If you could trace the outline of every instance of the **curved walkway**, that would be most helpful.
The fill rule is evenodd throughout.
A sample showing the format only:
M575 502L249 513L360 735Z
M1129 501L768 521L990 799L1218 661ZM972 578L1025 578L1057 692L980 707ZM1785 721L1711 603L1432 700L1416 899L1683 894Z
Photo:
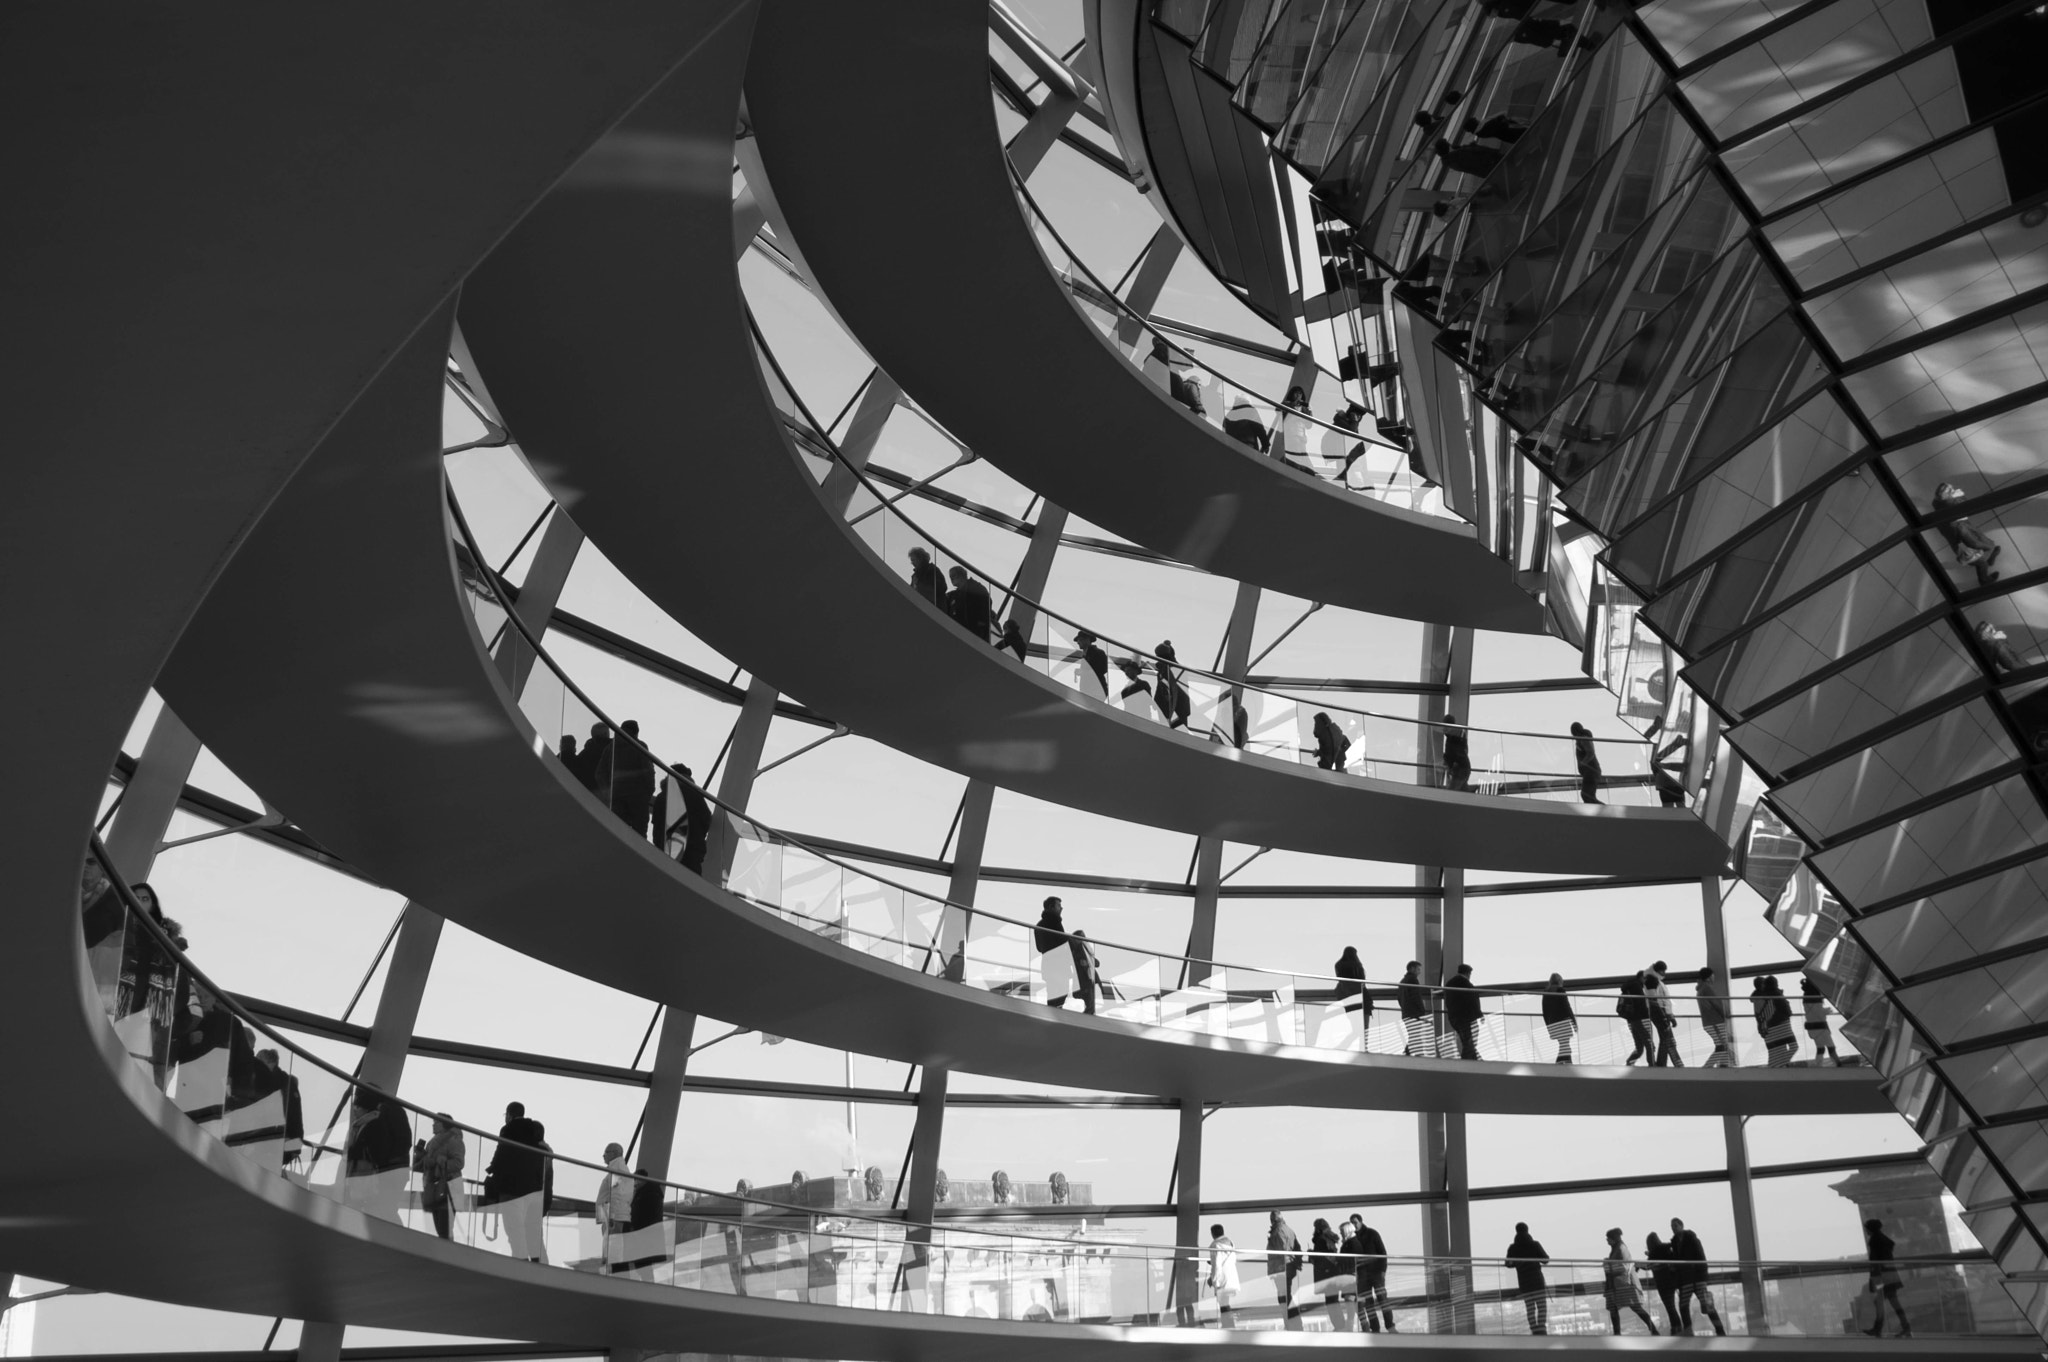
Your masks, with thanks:
M441 368L422 358L348 440L332 440L285 492L208 599L159 682L170 704L231 768L360 870L507 946L611 986L762 1030L874 1055L1025 1080L1217 1101L1348 1107L1681 1112L1871 1110L1883 1099L1856 1071L1619 1071L1536 1062L1459 1064L1331 1049L1067 1013L923 974L885 956L851 948L699 879L634 835L548 754L489 661L452 574L438 441Z
M1541 632L1542 610L1465 524L1368 501L1244 448L1170 402L1080 314L1049 267L1018 205L992 107L986 13L974 7L767 4L748 77L748 107L777 202L823 292L880 364L937 419L974 450L1070 511L1146 546L1216 572L1302 597L1383 614L1499 630ZM883 78L915 52L916 79Z
M969 637L875 558L856 531L827 508L762 376L730 252L730 203L724 182L652 176L639 159L671 136L678 155L704 156L690 130L639 125L628 142L590 159L464 285L463 336L514 436L588 534L640 588L698 635L780 689L908 755L1039 798L1130 822L1321 854L1535 872L1668 876L1716 873L1727 851L1690 812L1502 799L1328 773L1215 744L1085 698Z

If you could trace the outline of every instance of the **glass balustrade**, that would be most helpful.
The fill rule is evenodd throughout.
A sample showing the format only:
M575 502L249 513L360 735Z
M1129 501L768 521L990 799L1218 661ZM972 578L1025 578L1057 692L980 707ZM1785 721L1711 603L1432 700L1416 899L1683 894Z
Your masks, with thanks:
M1613 739L1484 729L1377 713L1239 683L1097 633L1030 600L989 586L995 579L921 529L900 507L905 495L881 487L844 462L756 336L769 388L799 448L858 480L848 511L849 525L872 552L942 609L956 567L989 594L983 620L963 625L1027 666L1098 701L1167 727L1256 754L1380 780L1466 793L1559 801L1682 806L1688 801L1681 785L1657 769L1654 745L1637 738Z
M1449 519L1459 518L1444 505L1441 489L1415 471L1405 443L1411 436L1397 420L1382 428L1379 417L1363 404L1353 403L1338 384L1323 385L1292 405L1281 402L1205 364L1124 302L1073 253L1021 182L1013 182L1024 215L1052 271L1084 316L1168 398L1254 454L1274 458L1323 481L1385 504Z
M1419 985L1409 991L1405 1019L1398 982L1341 980L1333 976L1192 960L1088 938L1089 965L1080 969L1079 939L1056 933L1040 951L1036 925L962 907L859 868L717 803L603 714L510 610L497 575L483 569L458 504L449 502L455 556L478 627L502 673L512 680L543 759L557 761L603 805L689 870L713 876L732 894L836 945L978 990L1097 1014L1146 1026L1332 1051L1454 1060L1466 1053L1449 990ZM1569 1027L1554 1027L1539 991L1480 987L1458 996L1480 1008L1468 1049L1480 1059L1528 1064L1623 1064L1661 1038L1648 1011L1623 1016L1616 992L1567 991L1563 996L1575 1018ZM1800 996L1768 1002L1755 995L1699 1000L1689 981L1672 980L1669 1056L1690 1067L1789 1066L1816 1054L1815 1036L1826 1035L1837 1054L1854 1056L1840 1037L1840 1019L1822 999L1810 1017Z
M906 1224L864 1178L824 1178L825 1198L792 1187L789 1201L707 1191L576 1158L513 1126L496 1134L404 1101L306 1052L216 987L190 962L172 924L113 874L95 841L81 872L81 921L89 968L102 1010L131 1062L194 1123L242 1158L308 1192L416 1231L497 1255L535 1259L558 1269L750 1299L989 1320L1325 1331L1391 1324L1406 1332L1526 1334L1537 1314L1514 1269L1499 1260L1385 1258L1311 1253L1271 1258L1257 1245L1232 1250L1141 1244L1097 1215L1048 1207L1037 1222L1013 1229ZM1869 1327L1892 1294L1918 1336L2024 1335L2030 1330L2001 1287L1997 1267L1983 1259L1903 1260L1876 1273L1868 1263L1694 1263L1689 1266L1730 1334L1835 1335ZM1550 1334L1607 1333L1606 1293L1618 1289L1658 1306L1656 1280L1645 1263L1612 1274L1599 1260L1549 1262L1540 1305Z

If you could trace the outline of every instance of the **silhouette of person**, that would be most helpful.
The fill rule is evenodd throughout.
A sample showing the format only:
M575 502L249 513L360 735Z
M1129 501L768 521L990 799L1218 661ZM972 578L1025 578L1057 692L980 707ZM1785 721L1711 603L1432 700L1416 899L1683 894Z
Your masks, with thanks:
M1601 782L1602 771L1590 729L1574 721L1569 727L1574 739L1574 754L1580 781L1581 802L1592 804L1602 803L1597 794Z
M1560 974L1552 973L1541 997L1542 1016L1547 1032L1559 1048L1555 1063L1568 1064L1572 1062L1571 1052L1573 1040L1578 1029L1576 1015Z
M678 780L674 783L684 808L685 845L677 859L687 870L702 876L708 847L708 839L714 820L713 809L700 787L695 783L689 766L677 766L674 770Z
M1085 669L1083 676L1083 690L1088 689L1086 682L1088 676L1093 675L1095 686L1094 694L1106 699L1108 694L1108 656L1093 633L1084 629L1076 631L1074 638Z
M2002 547L1972 525L1967 515L1942 523L1937 529L1951 548L1960 564L1973 567L1979 588L1999 580L2000 574L1995 568L1996 561L2002 552ZM1967 499L1965 492L1956 484L1945 481L1939 485L1932 501L1935 513L1943 513Z
M1881 1337L1883 1325L1883 1306L1888 1301L1898 1321L1900 1338L1913 1336L1899 1297L1903 1283L1900 1273L1894 1265L1896 1246L1893 1240L1883 1232L1881 1219L1873 1218L1863 1222L1870 1267L1869 1293L1878 1297L1873 1315L1875 1324L1864 1332L1873 1337Z
M1405 1055L1421 1057L1430 1053L1428 1042L1428 1020L1430 1012L1430 989L1419 979L1420 961L1410 960L1397 987L1397 1001L1406 1034Z
M1456 713L1446 709L1441 736L1441 751L1447 788L1462 792L1471 790L1471 765L1469 749L1469 731L1458 723Z
M913 547L908 554L911 565L910 581L914 590L934 605L944 609L946 605L946 588L944 576L932 561L929 552L921 547Z
M1155 700L1162 716L1166 718L1169 728L1183 728L1188 726L1191 714L1190 695L1181 682L1176 653L1170 640L1161 642L1155 650L1157 680L1155 686Z
M613 776L610 803L612 810L637 836L647 837L655 787L654 762L652 756L638 740L639 726L636 720L628 719L619 726L623 737L615 742L612 751Z
M1515 1234L1503 1258L1516 1273L1518 1294L1522 1300L1531 1335L1547 1335L1547 1285L1543 1269L1550 1257L1540 1242L1531 1237L1526 1222L1518 1222L1515 1227Z
M958 565L948 570L953 589L945 597L945 607L953 619L971 635L985 641L989 641L993 617L993 603L988 589Z
M608 725L602 722L592 723L589 736L579 754L581 763L578 773L586 787L609 807L613 768L612 748L614 737Z
M1046 984L1048 1006L1063 1008L1067 1000L1075 991L1075 956L1062 916L1062 899L1051 895L1043 901L1041 918L1033 929L1033 944L1041 957L1041 971Z
M1364 986L1365 971L1355 946L1347 945L1333 967L1337 980L1334 998L1343 1005L1346 1014L1359 1014L1361 1038L1369 1035L1373 1003Z
M1350 740L1335 724L1326 712L1317 712L1311 721L1318 769L1342 771L1347 763Z
M1460 1059L1478 1060L1477 1032L1483 1013L1478 992L1474 989L1470 964L1460 964L1457 972L1445 985L1445 1010L1446 1018L1457 1038Z

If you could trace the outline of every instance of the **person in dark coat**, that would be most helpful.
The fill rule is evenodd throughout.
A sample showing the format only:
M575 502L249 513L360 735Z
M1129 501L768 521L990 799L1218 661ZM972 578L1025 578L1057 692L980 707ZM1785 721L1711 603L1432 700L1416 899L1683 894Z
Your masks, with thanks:
M1663 1307L1667 1323L1667 1332L1674 1335L1679 1331L1679 1313L1676 1299L1681 1271L1672 1248L1653 1232L1645 1236L1644 1259L1648 1263L1653 1283Z
M1471 790L1471 763L1469 749L1469 731L1458 724L1456 713L1447 710L1444 716L1444 725L1441 731L1441 750L1447 788L1462 792Z
M1624 1062L1632 1066L1640 1058L1646 1058L1654 1052L1654 1042L1649 1021L1649 1006L1645 994L1642 973L1638 972L1624 980L1620 986L1616 1012L1627 1024L1635 1047Z
M908 554L911 565L910 583L915 591L934 605L944 609L947 591L944 576L931 559L929 552L924 547L913 547Z
M1170 640L1161 642L1155 650L1156 666L1155 702L1171 729L1188 727L1191 715L1190 694L1181 682L1176 653Z
M413 1135L407 1112L395 1099L370 1083L358 1083L354 1089L345 1157L346 1201L373 1215L395 1222L398 1218L398 1204L410 1169Z
M255 1086L265 1099L275 1099L269 1108L276 1120L276 1130L261 1132L261 1137L278 1143L280 1168L286 1168L297 1163L301 1156L305 1134L302 1102L299 1081L293 1073L280 1067L278 1050L272 1047L256 1051Z
M1313 1223L1311 1242L1313 1253L1311 1271L1318 1295L1324 1300L1333 1331L1342 1329L1342 1320L1345 1313L1341 1284L1337 1279L1346 1275L1349 1264L1343 1254L1343 1241L1326 1219L1318 1218Z
M1706 1282L1708 1273L1706 1252L1698 1234L1686 1228L1682 1220L1674 1217L1670 1223L1672 1231L1671 1249L1680 1265L1678 1279L1678 1299L1682 1331L1689 1336L1693 1333L1691 1306L1695 1297L1718 1336L1727 1332Z
M1602 803L1597 794L1603 774L1592 735L1584 725L1574 722L1569 726L1574 739L1575 760L1580 780L1581 802L1592 804Z
M504 1222L511 1257L538 1262L547 1262L543 1230L547 1186L550 1181L544 1125L527 1116L523 1104L515 1101L506 1108L506 1121L499 1133L497 1147L486 1173L487 1191Z
M636 1169L634 1189L631 1195L627 1233L648 1230L661 1225L664 1215L664 1183L649 1176L647 1168ZM650 1269L662 1261L666 1255L657 1253L633 1258L622 1265L636 1277L651 1279ZM647 1236L643 1247L653 1247L656 1236ZM642 1239L636 1238L635 1244L643 1244Z
M1084 629L1075 631L1074 639L1082 661L1087 669L1095 678L1100 690L1100 697L1106 699L1108 695L1108 674L1109 662L1107 653L1100 645L1096 635Z
M1361 1216L1355 1213L1350 1218L1351 1230L1348 1242L1357 1281L1357 1310L1360 1329L1370 1332L1380 1332L1382 1319L1387 1333L1397 1331L1386 1288L1388 1254L1383 1238L1376 1229L1365 1224Z
M1076 991L1082 1002L1084 1013L1095 1016L1097 995L1100 991L1100 962L1093 952L1084 931L1077 929L1069 937L1068 943L1074 963Z
M1872 1218L1863 1222L1870 1267L1869 1293L1877 1298L1873 1312L1874 1325L1863 1332L1873 1337L1882 1336L1884 1303L1889 1302L1899 1325L1899 1337L1912 1337L1912 1331L1899 1298L1903 1282L1899 1272L1893 1264L1897 1248L1893 1240L1883 1232L1881 1219Z
M1069 935L1063 921L1063 903L1057 896L1049 896L1043 901L1041 918L1033 928L1033 944L1041 958L1041 972L1045 980L1048 1006L1063 1008L1067 1000L1074 992L1074 966L1078 957L1071 948Z
M1317 766L1322 770L1342 771L1347 763L1350 740L1337 726L1326 712L1318 712L1313 716L1312 727Z
M1472 984L1470 964L1460 964L1458 971L1445 985L1445 1016L1457 1036L1460 1059L1479 1060L1476 1036L1483 1013L1479 994Z
M1406 1036L1403 1054L1418 1057L1432 1054L1434 1047L1428 1044L1428 1026L1430 1011L1430 990L1419 978L1420 962L1410 960L1397 987L1397 1001Z
M945 607L949 615L969 634L986 642L990 640L993 621L993 602L987 587L969 575L964 568L955 565L948 573L954 589L945 596Z
M708 848L708 838L715 818L712 807L687 766L674 767L677 778L676 789L684 808L685 846L676 859L687 869L701 877Z
M612 749L613 779L609 807L638 837L647 838L655 788L655 767L653 757L639 741L639 724L630 718L620 725L621 737L615 741Z
M1365 970L1355 946L1346 946L1333 968L1338 980L1335 991L1335 999L1344 1004L1345 1013L1359 1013L1361 1039L1369 1036L1373 1003L1364 986Z
M1503 1257L1508 1265L1514 1269L1517 1279L1517 1293L1523 1301L1526 1318L1532 1335L1547 1335L1547 1286L1543 1265L1549 1261L1549 1256L1541 1243L1531 1237L1526 1223L1517 1223L1514 1237Z
M1998 580L2001 574L1994 567L2003 547L1972 525L1967 515L1944 522L1937 529L1950 546L1959 564L1973 567L1978 587L1984 587ZM1967 500L1967 494L1956 484L1944 481L1937 488L1932 503L1936 514L1945 513Z
M1284 1309L1286 1319L1292 1322L1297 1313L1293 1301L1294 1285L1302 1263L1301 1242L1278 1210L1269 1212L1268 1257L1268 1271L1274 1282L1276 1294Z
M1000 633L999 649L1011 651L1020 663L1026 662L1028 654L1028 643L1017 620L1012 616L1003 622Z
M597 722L592 725L589 736L578 755L579 763L575 771L586 787L609 807L613 772L613 748L614 736L608 724Z
M1574 1010L1561 975L1553 972L1541 997L1542 1015L1546 1030L1558 1047L1556 1062L1562 1064L1572 1063L1572 1045L1578 1026Z

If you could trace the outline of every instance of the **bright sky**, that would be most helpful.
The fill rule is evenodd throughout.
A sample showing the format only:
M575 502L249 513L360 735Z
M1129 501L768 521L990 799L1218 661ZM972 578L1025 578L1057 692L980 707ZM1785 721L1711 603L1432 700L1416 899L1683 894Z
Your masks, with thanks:
M223 986L364 1023L373 1014L382 978L369 970L403 899L241 836L167 851L150 877L202 966ZM625 1065L634 1059L654 1007L512 953L452 924L444 933L418 1026L420 1034ZM1414 1114L1257 1108L1219 1112L1207 1121L1205 1196L1218 1200L1327 1195L1328 1209L1289 1213L1297 1228L1350 1212L1345 1196L1411 1191L1420 1184ZM1697 887L1477 898L1467 908L1468 953L1482 981L1631 971L1661 957L1681 972L1705 963ZM955 1178L1043 1179L1059 1169L1109 1203L1164 1201L1174 1160L1175 1114L1166 1110L956 1110L948 1113L941 1162ZM768 773L756 788L752 810L772 827L937 856L965 780L854 736L833 741ZM1718 1169L1725 1164L1719 1119L1479 1116L1469 1118L1473 1187ZM673 1179L716 1189L834 1171L849 1143L844 1104L691 1093L684 1100ZM1199 572L1068 549L1057 560L1045 604L1117 636L1173 639L1186 660L1213 658L1230 610L1234 584ZM1414 942L1412 900L1224 899L1216 951L1223 960L1325 973L1344 944L1358 945L1373 979L1394 979ZM485 1127L513 1097L546 1123L555 1148L587 1158L634 1129L640 1094L630 1088L413 1059L401 1095ZM1474 1249L1493 1253L1526 1218L1556 1256L1598 1257L1605 1227L1624 1225L1633 1239L1679 1214L1702 1233L1711 1254L1735 1251L1726 1187L1716 1184L1473 1204ZM1188 874L1194 839L998 794L985 859L991 864L1180 882ZM31 1333L37 1353L259 1347L271 1322L107 1297L74 1297L36 1306ZM615 719L633 718L668 760L709 768L737 710L559 636L551 651ZM746 257L741 276L771 346L812 409L828 421L860 384L869 364L816 299L758 255ZM1097 275L1119 279L1159 220L1132 189L1061 147L1032 178L1031 190ZM1282 675L1414 679L1421 626L1332 607L1319 612L1260 665ZM1756 1195L1765 1255L1822 1259L1861 1252L1853 1206L1828 1189L1832 1174L1765 1181ZM736 668L649 602L603 558L597 545L580 556L562 606L725 678ZM906 1066L790 1041L773 1047L745 1035L702 1053L692 1072L902 1090ZM1748 1134L1755 1164L1907 1151L1918 1144L1899 1117L1754 1118ZM548 501L514 455L483 449L450 460L451 475L487 552L504 554ZM1076 891L1066 895L1067 922L1100 937L1171 953L1185 947L1188 898ZM1555 731L1576 718L1603 735L1627 734L1604 690L1487 698L1474 723ZM1411 867L1274 852L1254 860L1233 884L1409 885ZM1272 342L1279 340L1185 255L1160 305L1163 313ZM1577 652L1558 640L1483 634L1476 649L1476 681L1576 676ZM926 501L911 516L989 569L1014 569L1022 538ZM951 461L954 447L912 412L898 410L873 461L918 477ZM1752 891L1735 885L1727 902L1731 958L1739 965L1791 958ZM893 1105L857 1109L857 1160L895 1171L904 1156L912 1109ZM1020 515L1032 494L985 461L940 480L939 487ZM1076 0L1012 3L1058 51L1081 36ZM1396 1255L1420 1252L1420 1218L1412 1206L1368 1211ZM1042 888L987 882L979 905L1014 917L1034 917ZM1259 615L1255 651L1297 619L1305 604L1268 594ZM1215 363L1271 393L1285 387L1278 367L1214 351ZM250 806L256 797L208 754L194 782ZM817 728L777 720L768 760L821 737ZM1263 1215L1221 1216L1239 1245L1263 1244ZM1033 1092L1033 1085L961 1074L954 1092ZM347 1067L356 1057L348 1046L309 1041L307 1047ZM1139 1238L1170 1242L1171 1221L1137 1221ZM7 1355L26 1350L24 1313L5 1337ZM126 744L136 754L156 706L150 701ZM173 840L208 827L181 814ZM452 408L451 442L474 429ZM351 1330L350 1345L401 1336ZM705 1018L700 1042L729 1028ZM1229 847L1226 868L1255 849ZM898 881L943 889L906 871Z

